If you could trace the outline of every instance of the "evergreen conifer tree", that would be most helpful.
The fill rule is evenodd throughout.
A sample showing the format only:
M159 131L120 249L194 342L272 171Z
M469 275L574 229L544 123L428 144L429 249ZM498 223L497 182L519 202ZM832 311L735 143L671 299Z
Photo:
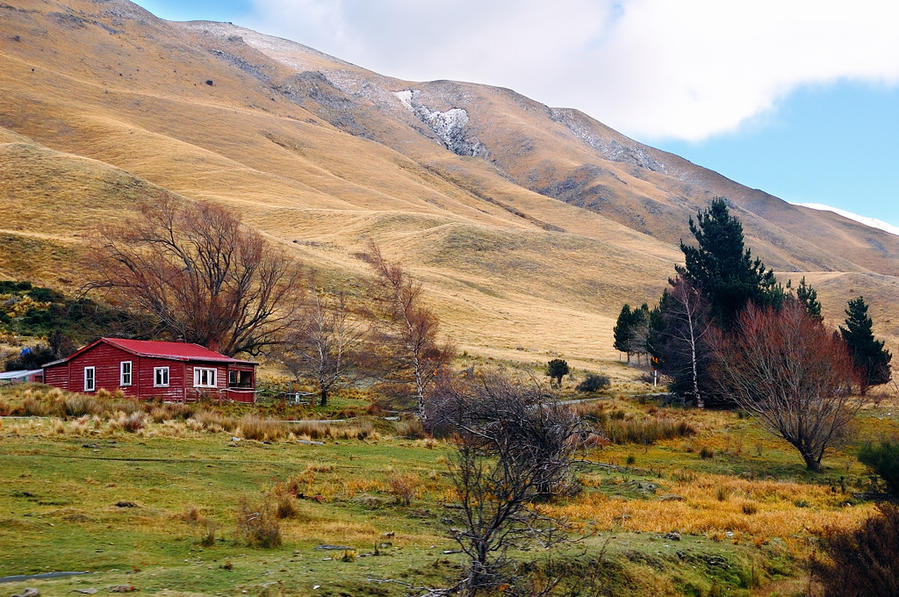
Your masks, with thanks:
M806 283L805 277L803 276L797 289L797 298L804 307L808 314L819 321L823 320L821 312L821 304L817 299L817 293L815 289Z
M680 247L685 257L685 266L676 268L678 274L694 287L700 290L708 302L713 318L724 331L729 332L733 327L739 313L750 300L758 306L781 306L785 292L777 283L772 270L767 270L759 258L752 259L750 249L744 249L744 239L742 226L738 219L730 214L725 200L719 197L713 200L707 209L698 213L696 222L691 217L689 223L690 230L697 242L695 247L681 242Z
M869 387L886 383L890 380L891 370L890 363L892 354L884 348L884 342L875 340L872 330L873 322L867 313L868 308L862 296L855 299L849 301L846 311L846 327L840 327L840 332L848 347L857 371L862 395L866 394Z
M625 303L622 308L613 331L614 343L613 347L617 350L628 354L628 361L630 357L629 342L630 330L631 310L629 304Z

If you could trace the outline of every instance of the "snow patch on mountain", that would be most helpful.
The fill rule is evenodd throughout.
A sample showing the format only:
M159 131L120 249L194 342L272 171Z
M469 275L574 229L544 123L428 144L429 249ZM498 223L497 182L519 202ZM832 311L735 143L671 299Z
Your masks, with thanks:
M666 172L665 165L653 158L649 151L637 144L630 146L625 145L614 139L596 134L590 121L578 112L563 108L548 108L550 119L564 125L577 137L584 143L600 153L603 158L616 162L625 163L658 172Z
M795 205L823 211L829 211L846 218L863 224L870 227L879 229L895 235L899 236L899 227L877 219L857 214L838 208L822 204L814 203L796 203Z
M487 148L475 137L468 136L466 129L470 119L467 110L460 108L452 108L446 111L433 110L418 102L419 90L406 89L394 93L398 100L421 121L429 127L445 145L449 150L458 155L480 157L487 157Z

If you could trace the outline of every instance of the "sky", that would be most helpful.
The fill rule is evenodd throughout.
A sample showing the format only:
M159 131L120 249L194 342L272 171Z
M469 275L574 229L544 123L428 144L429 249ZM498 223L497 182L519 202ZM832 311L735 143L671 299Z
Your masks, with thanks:
M201 19L225 21L293 40L383 74L411 80L455 79L508 87L549 105L577 108L617 130L647 144L673 152L753 188L759 188L791 202L827 206L877 220L899 234L899 180L899 3L892 0L812 0L679 0L457 0L450 2L403 0L137 0L141 6L169 20Z

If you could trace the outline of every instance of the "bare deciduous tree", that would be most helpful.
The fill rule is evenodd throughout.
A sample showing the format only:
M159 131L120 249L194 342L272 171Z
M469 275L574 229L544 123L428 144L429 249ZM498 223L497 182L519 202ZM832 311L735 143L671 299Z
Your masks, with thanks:
M310 279L311 290L308 299L297 320L299 326L287 333L281 355L282 361L296 378L308 376L314 380L319 396L320 405L325 407L330 393L352 378L353 362L366 331L361 321L354 317L345 294L341 292L330 293L319 287Z
M717 374L725 390L731 392L739 406L756 416L769 430L783 438L798 450L810 470L819 470L824 450L845 434L858 407L851 399L850 384L854 376L852 362L844 342L808 313L798 301L788 300L782 309L760 308L750 304L738 318L736 335L716 336Z
M691 393L696 402L696 407L703 408L704 404L699 381L704 369L708 365L710 351L707 342L711 324L707 305L701 293L692 285L682 277L678 276L664 293L660 305L661 324L657 328L651 340L654 351L661 357L659 370L677 380L689 380L689 388L676 388Z
M141 310L156 318L173 337L204 345L229 355L240 353L256 354L279 341L279 335L292 325L300 272L299 267L283 253L271 247L259 234L243 227L238 218L224 208L208 203L185 202L167 197L158 201L141 205L139 215L120 224L101 227L91 258L91 268L95 277L86 287L109 290L122 303Z
M515 563L508 556L509 550L530 548L536 543L543 547L549 547L567 539L567 525L541 514L533 503L569 487L571 479L569 464L578 445L580 421L571 411L545 395L536 387L527 387L496 375L465 380L443 381L438 386L432 406L445 431L452 432L457 444L455 455L450 464L450 472L458 497L457 502L449 506L444 521L452 537L469 559L465 577L459 587L466 595L495 590L504 585L515 585L519 580Z
M373 241L369 243L367 258L377 275L372 290L372 308L376 321L377 341L389 351L389 360L392 366L407 370L414 386L418 415L427 428L427 414L425 406L425 397L429 386L436 376L452 358L454 351L448 344L439 344L437 338L439 323L437 316L423 304L421 283L412 278L400 265L387 261L379 248Z

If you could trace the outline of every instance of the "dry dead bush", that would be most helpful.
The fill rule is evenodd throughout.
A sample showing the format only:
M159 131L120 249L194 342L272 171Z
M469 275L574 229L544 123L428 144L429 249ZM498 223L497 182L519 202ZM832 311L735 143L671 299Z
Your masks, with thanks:
M237 536L250 547L272 548L280 546L282 541L279 522L275 511L266 500L251 501L245 497L240 500L236 512Z

